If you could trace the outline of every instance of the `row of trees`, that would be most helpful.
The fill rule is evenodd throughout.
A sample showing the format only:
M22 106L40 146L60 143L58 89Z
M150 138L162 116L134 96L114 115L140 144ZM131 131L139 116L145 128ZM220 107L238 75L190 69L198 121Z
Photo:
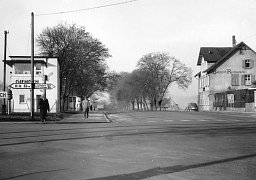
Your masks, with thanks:
M90 97L94 92L99 90L102 91L106 90L114 74L108 72L108 68L106 64L105 59L110 57L109 50L98 40L94 38L86 31L84 27L77 26L77 25L60 24L54 27L45 29L37 36L36 41L39 48L39 54L46 56L54 56L58 57L60 66L60 74L61 106L61 110L64 111L67 100L71 94Z
M136 109L135 108L143 110L151 110L161 108L164 101L168 101L166 95L171 84L176 83L180 88L185 89L189 86L192 81L192 72L191 68L185 66L182 62L175 58L170 56L166 53L150 53L145 55L139 60L137 64L137 68L131 73L120 73L121 78L117 82L115 87L111 89L111 96L112 102L119 104L116 106L127 108L132 107L132 109Z
M69 96L74 95L90 97L95 91L104 91L109 90L111 96L112 102L117 102L123 106L135 108L135 104L137 104L137 109L142 109L147 110L160 107L165 99L168 88L172 83L176 83L181 88L187 89L192 80L192 70L175 58L170 56L166 53L150 53L144 56L138 61L136 69L131 73L124 73L118 74L114 72L109 72L105 60L111 56L108 49L98 40L94 38L82 27L75 25L60 24L52 28L46 28L37 36L36 41L39 48L39 54L45 56L55 56L59 58L60 70L60 80L61 110L65 111L65 106Z

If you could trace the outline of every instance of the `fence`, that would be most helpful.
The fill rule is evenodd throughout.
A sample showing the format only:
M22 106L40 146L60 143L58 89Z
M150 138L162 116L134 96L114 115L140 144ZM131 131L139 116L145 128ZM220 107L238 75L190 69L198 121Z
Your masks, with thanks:
M232 90L220 93L218 93L214 94L215 103L214 101L213 104L214 109L226 110L228 108L246 108L246 104L254 104L254 90L250 90L244 89L242 90Z

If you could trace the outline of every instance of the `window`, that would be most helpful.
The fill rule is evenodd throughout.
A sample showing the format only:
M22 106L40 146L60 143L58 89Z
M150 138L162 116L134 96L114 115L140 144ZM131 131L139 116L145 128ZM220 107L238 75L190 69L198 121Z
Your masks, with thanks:
M251 75L244 75L245 85L251 85Z
M21 103L25 103L25 95L19 95L19 101L20 105Z
M246 75L242 75L241 82L242 85L251 85L253 81L254 83L255 79L255 75L249 74L244 74Z
M250 60L245 60L245 68L250 68L251 63Z
M254 67L254 60L248 59L244 60L243 61L242 67L245 69L250 69Z
M231 74L231 85L234 86L239 86L239 74Z
M41 63L36 63L35 67L36 65L36 75L38 75L42 73L42 67Z
M14 73L17 74L30 74L31 66L30 64L26 64L22 63L24 64L18 63L15 64L15 69Z
M30 74L31 68L31 64L29 63L16 63L14 69L15 69L14 72L16 74ZM42 64L40 63L36 63L35 66L35 74L38 75L42 73Z

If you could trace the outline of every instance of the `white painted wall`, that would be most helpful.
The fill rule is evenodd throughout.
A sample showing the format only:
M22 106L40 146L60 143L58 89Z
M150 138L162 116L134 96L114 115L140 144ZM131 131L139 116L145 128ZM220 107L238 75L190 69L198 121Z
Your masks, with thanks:
M60 98L59 97L59 70L58 59L56 58L35 58L35 60L43 60L47 62L47 65L42 67L42 74L40 75L34 75L34 79L36 83L44 83L43 75L49 75L48 78L47 84L53 84L55 87L52 89L46 90L46 96L49 102L51 112L58 112L59 108L58 106L59 104L58 102ZM12 88L13 97L12 102L12 112L30 112L30 106L31 102L30 93L30 89L16 89ZM31 75L29 74L14 74L14 70L15 64L12 68L12 74L6 74L9 75L10 84L15 83L19 80L31 80ZM43 95L44 91L43 89L34 89L34 103L35 107L34 108L36 113L38 111L37 106L37 96ZM25 97L25 102L21 103L19 98L22 93ZM26 58L22 58L20 59L24 59Z

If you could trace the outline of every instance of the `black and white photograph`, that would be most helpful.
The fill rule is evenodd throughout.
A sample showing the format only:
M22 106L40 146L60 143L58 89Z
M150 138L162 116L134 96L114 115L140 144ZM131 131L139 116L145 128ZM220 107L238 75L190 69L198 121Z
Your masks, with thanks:
M256 180L256 21L256 0L63 0L0 0L0 87L0 180Z

